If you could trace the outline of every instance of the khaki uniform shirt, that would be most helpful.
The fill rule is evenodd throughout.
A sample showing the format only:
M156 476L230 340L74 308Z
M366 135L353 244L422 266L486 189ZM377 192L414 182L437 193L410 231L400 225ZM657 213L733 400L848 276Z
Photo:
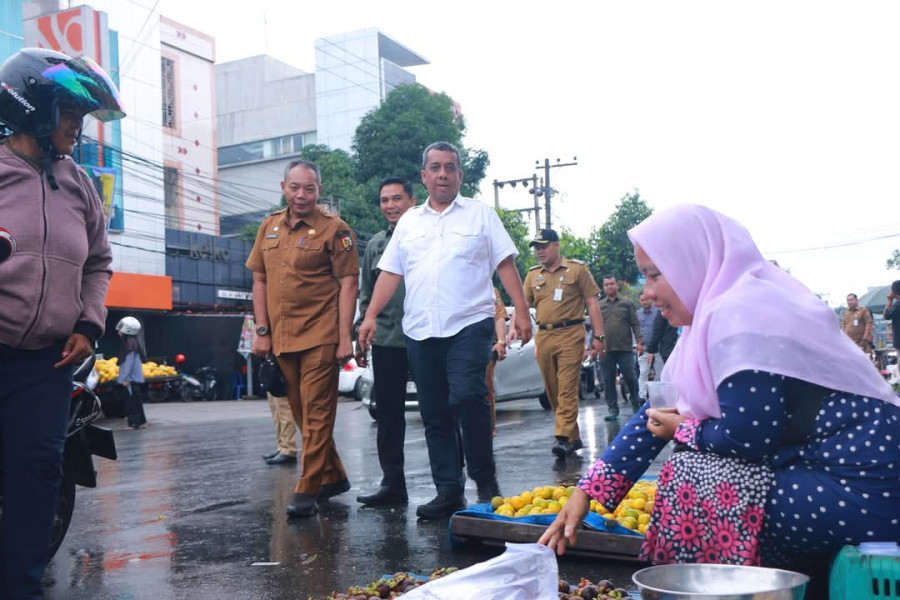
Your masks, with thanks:
M639 342L643 342L640 324L634 305L629 301L617 296L615 300L606 297L599 302L603 320L607 351L633 351L632 336Z
M524 287L526 301L536 309L536 320L539 325L553 324L584 318L585 306L585 297L600 295L600 290L585 263L578 260L562 258L558 267L552 272L542 265L538 265L529 270L525 278Z
M316 215L307 220L301 220L292 229L288 224L287 209L282 209L267 217L262 223L246 264L249 269L265 274L267 283L266 301L274 351L276 355L288 352L296 352L327 344L339 343L338 318L339 278L359 275L357 248L355 236L347 224L337 217L318 209Z
M857 306L856 310L846 309L843 314L842 319L842 330L857 344L862 340L865 332L866 326L872 322L872 318L868 308Z

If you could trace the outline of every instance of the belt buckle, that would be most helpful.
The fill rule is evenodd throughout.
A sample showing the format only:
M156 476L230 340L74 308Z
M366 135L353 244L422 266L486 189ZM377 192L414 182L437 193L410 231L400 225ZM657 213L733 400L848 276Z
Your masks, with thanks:
M554 324L550 323L552 324L548 324L544 327L548 330L552 330L554 328Z

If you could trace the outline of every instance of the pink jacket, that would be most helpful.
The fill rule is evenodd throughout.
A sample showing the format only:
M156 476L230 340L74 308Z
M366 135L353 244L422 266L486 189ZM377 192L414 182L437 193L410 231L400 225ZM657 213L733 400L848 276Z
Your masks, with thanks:
M0 344L25 349L41 349L66 338L75 331L95 340L102 335L106 317L105 298L111 275L111 250L107 239L105 219L99 197L87 174L69 157L55 160L52 169L60 189L53 191L43 175L4 144L0 146L0 227L8 230L16 239L17 251L10 259L0 265Z

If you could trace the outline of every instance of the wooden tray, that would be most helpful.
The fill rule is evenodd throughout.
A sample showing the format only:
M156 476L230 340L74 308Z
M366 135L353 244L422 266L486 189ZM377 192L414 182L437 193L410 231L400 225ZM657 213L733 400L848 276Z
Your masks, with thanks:
M491 545L502 545L506 542L523 543L536 543L545 530L546 526L508 521L487 519L461 515L453 515L450 520L450 534L461 541L478 541ZM577 536L577 544L568 548L566 554L611 560L636 561L644 538L642 537L617 534L586 529L581 529Z

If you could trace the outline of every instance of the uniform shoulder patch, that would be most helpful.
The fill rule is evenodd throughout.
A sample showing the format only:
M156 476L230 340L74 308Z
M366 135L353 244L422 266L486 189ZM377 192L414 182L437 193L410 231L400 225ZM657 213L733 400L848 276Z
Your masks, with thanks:
M271 216L279 214L283 214L288 209L286 208L281 208L281 209L270 212L268 216Z
M335 237L340 240L341 245L344 251L350 252L353 248L353 239L351 233L349 229L339 229L336 234Z
M567 259L569 262L584 266L586 266L586 262L578 259Z
M529 271L531 271L536 270L541 268L541 265L539 264L530 268Z

